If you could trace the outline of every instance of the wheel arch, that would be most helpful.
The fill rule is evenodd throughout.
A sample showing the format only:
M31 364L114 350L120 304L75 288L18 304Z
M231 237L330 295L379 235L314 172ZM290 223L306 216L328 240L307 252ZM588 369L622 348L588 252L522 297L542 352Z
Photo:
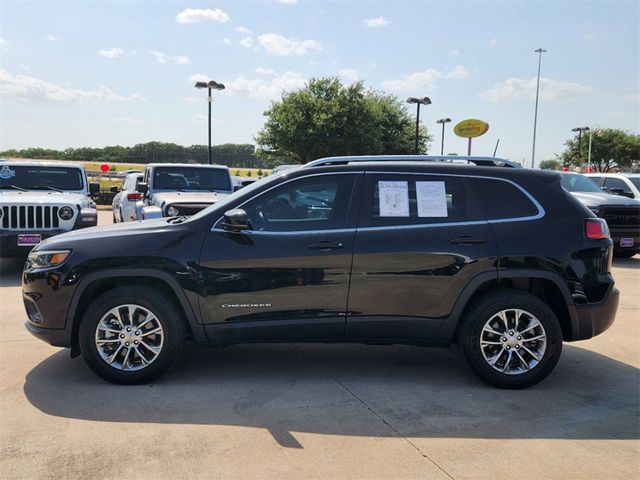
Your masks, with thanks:
M169 299L174 302L183 311L186 321L186 328L191 338L197 342L206 342L206 335L192 306L178 282L168 273L163 271L147 269L116 269L112 270L100 270L87 275L78 285L71 300L66 319L67 325L71 324L71 352L73 357L80 354L78 338L80 323L83 315L91 301L109 290L126 285L140 285L157 289L167 294Z
M515 289L529 293L543 300L552 310L560 322L564 340L570 339L577 330L577 317L574 302L566 285L560 276L552 272L532 269L524 270L502 270L498 272L487 272L474 277L463 289L457 300L449 320L443 326L440 332L441 336L448 338L455 342L463 319L469 309L479 297L490 291L501 289Z

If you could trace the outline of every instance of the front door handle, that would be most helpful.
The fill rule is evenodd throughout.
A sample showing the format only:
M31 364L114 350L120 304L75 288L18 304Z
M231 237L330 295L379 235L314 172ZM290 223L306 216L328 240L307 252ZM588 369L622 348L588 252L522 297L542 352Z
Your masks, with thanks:
M326 241L323 241L314 243L308 245L308 248L324 252L342 248L344 246L342 242Z
M479 236L462 236L451 239L450 238L450 242L454 244L467 245L482 244L486 243L486 238Z

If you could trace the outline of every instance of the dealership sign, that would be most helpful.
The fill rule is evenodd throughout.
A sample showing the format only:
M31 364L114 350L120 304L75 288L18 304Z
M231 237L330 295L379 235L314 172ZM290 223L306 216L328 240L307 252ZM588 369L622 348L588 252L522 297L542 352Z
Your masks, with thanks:
M459 122L454 128L454 132L458 137L468 138L468 155L471 155L471 139L482 135L487 132L489 128L489 124L481 120L473 119L469 119Z

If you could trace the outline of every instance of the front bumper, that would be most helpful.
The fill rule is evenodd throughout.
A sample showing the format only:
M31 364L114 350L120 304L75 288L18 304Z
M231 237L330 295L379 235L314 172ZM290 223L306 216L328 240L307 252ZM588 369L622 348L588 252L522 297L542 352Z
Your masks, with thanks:
M0 231L0 257L25 257L36 245L22 246L18 246L18 234L40 234L43 240L59 234L65 233L65 230L55 229L57 230L40 230L16 231L4 230Z
M571 338L564 339L568 341L574 341L588 339L600 334L607 330L614 322L619 300L619 290L613 287L601 302L591 304L575 305L575 314L573 317L572 333Z
M70 329L50 329L41 327L28 320L25 324L26 329L34 336L40 340L44 341L52 346L70 348L71 346L71 333Z

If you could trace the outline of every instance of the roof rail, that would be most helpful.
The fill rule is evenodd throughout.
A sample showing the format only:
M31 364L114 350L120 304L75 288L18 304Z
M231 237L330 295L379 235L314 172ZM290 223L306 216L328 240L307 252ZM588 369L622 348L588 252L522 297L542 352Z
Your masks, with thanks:
M435 162L448 162L452 163L465 162L472 163L478 166L492 166L516 168L522 168L517 163L504 159L493 157L459 156L454 155L446 156L410 155L365 155L361 156L342 156L321 158L310 162L300 168L309 168L321 166L336 165L360 162L412 162L416 161Z

